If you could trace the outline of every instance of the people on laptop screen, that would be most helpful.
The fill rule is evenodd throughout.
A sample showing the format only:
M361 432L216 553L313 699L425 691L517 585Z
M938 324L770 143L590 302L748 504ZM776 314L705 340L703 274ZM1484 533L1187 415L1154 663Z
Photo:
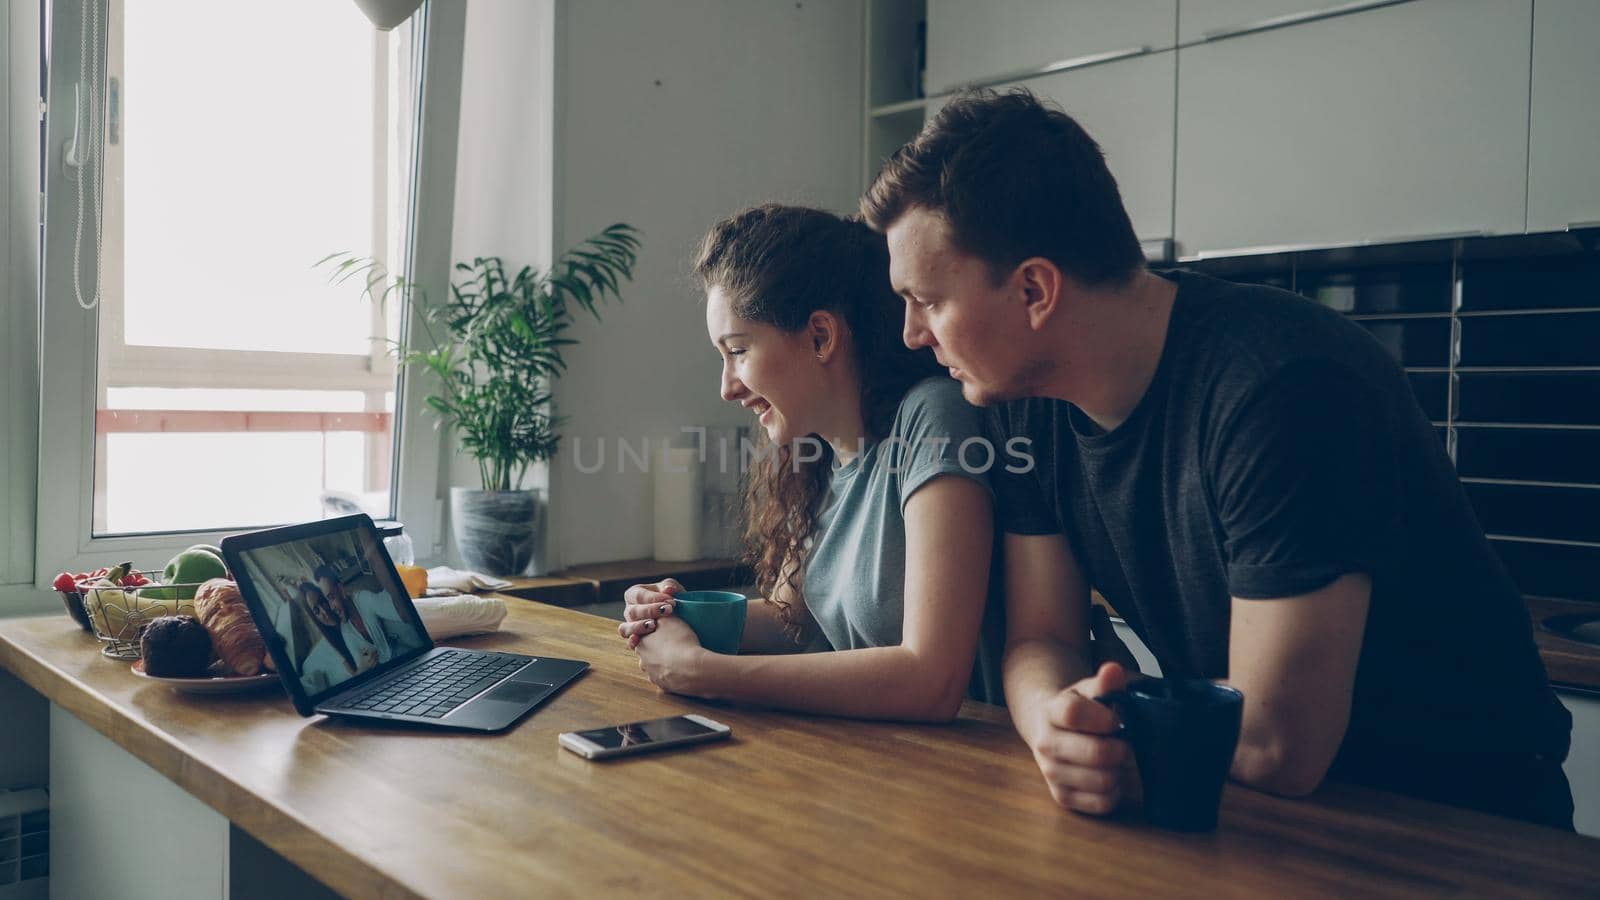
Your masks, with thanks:
M255 583L264 586L262 600L275 625L273 632L308 694L316 695L352 677L424 646L425 637L407 621L393 593L384 588L378 574L386 569L380 545L358 546L365 542L355 535L339 534L246 553L245 562Z

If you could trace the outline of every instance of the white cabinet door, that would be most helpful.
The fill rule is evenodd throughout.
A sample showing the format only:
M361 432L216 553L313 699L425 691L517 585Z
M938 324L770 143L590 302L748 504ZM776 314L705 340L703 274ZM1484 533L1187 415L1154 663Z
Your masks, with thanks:
M1172 236L1172 187L1174 156L1174 120L1176 51L1167 51L1026 80L1005 87L1022 86L1059 105L1099 143L1116 182L1140 240L1161 240Z
M1401 239L1461 232L1521 233L1525 225L1531 0L1418 0L1180 50L1175 225L1181 255L1272 245L1329 244Z
M925 91L931 95L973 83L991 82L1021 75L1060 61L1139 47L1158 49L1174 46L1178 0L928 0L927 58Z
M1185 44L1207 39L1284 17L1311 14L1349 5L1350 0L1185 0L1180 4L1178 38L1179 42Z
M1600 223L1600 100L1595 93L1600 84L1600 3L1595 0L1538 0L1534 13L1532 102L1529 170L1528 231L1558 230L1577 223Z

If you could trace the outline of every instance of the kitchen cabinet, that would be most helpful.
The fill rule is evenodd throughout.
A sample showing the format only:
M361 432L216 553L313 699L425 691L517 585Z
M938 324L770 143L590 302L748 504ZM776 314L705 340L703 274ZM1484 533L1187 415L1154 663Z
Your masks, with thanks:
M1600 4L1592 0L1540 0L1534 7L1531 130L1529 141L1528 204L1527 227L1529 231L1561 230L1578 223L1600 224L1600 114L1594 91L1600 80Z
M1418 0L1179 49L1175 226L1179 254L1190 257L1265 246L1346 244L1462 233L1521 233L1526 221L1527 127L1532 0Z
M1174 163L1174 107L1176 96L1176 51L1166 51L1062 72L1005 85L999 89L1021 86L1057 104L1077 121L1101 147L1140 240L1161 240L1172 236L1172 175Z
M1160 49L1173 47L1177 17L1177 0L989 0L980 4L965 0L928 0L926 92L931 95L967 85L1013 78L1056 62L1141 47Z

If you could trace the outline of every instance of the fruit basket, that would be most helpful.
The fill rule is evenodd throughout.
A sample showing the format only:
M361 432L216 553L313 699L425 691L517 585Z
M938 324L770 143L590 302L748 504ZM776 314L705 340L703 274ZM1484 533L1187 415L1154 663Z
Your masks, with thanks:
M80 604L96 637L103 643L102 654L113 659L135 660L140 658L140 638L143 627L155 618L172 615L195 615L193 598L200 584L161 584L156 582L162 573L157 571L141 572L152 583L130 587L97 586L99 579L87 579L77 582L78 591L66 598L67 602Z

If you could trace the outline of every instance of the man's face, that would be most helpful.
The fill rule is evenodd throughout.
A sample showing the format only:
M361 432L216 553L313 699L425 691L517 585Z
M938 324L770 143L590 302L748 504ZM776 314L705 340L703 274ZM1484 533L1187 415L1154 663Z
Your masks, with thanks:
M910 348L932 347L937 359L962 385L965 400L976 405L991 405L1026 395L1021 379L1027 357L1024 351L1032 335L1021 293L1008 280L996 285L985 262L954 247L949 236L949 226L942 214L915 207L887 229L892 286L906 301L903 339Z

